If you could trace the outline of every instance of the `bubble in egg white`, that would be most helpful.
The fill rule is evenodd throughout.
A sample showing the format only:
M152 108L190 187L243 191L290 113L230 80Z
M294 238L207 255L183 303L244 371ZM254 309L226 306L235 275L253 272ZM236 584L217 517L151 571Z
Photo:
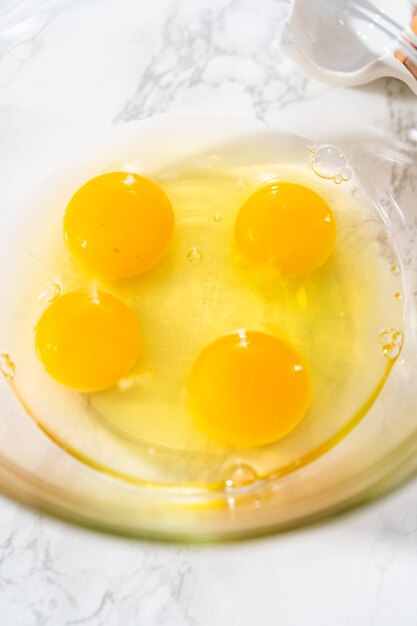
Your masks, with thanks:
M202 257L202 253L201 252L198 248L194 247L195 248L192 248L188 254L188 260L192 263L194 263L200 261Z
M307 147L310 152L310 163L313 170L316 174L322 178L332 180L337 184L351 180L352 173L347 164L346 158L339 148L328 144L322 145L316 145Z
M61 292L61 287L57 282L53 281L49 281L44 283L39 290L38 295L38 299L42 302L48 303L52 302L58 298Z

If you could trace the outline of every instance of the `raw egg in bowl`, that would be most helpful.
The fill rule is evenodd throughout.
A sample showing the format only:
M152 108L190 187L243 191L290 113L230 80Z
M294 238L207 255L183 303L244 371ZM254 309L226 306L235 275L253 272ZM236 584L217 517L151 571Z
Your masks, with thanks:
M8 430L20 432L20 446L30 449L23 472L46 484L41 496L49 508L83 522L128 533L202 538L240 536L294 524L320 515L364 491L365 483L344 484L352 477L369 471L368 489L380 455L410 437L409 411L414 401L408 383L416 358L407 291L404 213L379 200L377 176L362 174L371 161L347 143L346 153L332 144L314 142L253 122L206 117L182 118L166 116L118 127L103 140L44 179L7 218L2 254L3 267L9 268L0 288L4 308L0 331Z

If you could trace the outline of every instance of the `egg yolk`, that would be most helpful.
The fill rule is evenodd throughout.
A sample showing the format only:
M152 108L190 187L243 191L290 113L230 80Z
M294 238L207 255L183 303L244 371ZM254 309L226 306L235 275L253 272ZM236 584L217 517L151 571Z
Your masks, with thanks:
M253 266L274 266L284 275L296 277L310 273L322 266L329 258L334 248L336 236L336 225L333 213L327 203L315 192L299 184L274 182L260 188L243 204L238 215L235 226L235 236L237 245L242 255Z
M85 289L65 294L47 308L37 324L35 342L37 353L48 374L63 385L81 391L95 391L107 388L115 384L133 368L138 357L140 340L137 322L131 310L122 301L107 293L100 292L92 294Z
M281 438L293 430L306 413L310 400L310 383L308 371L302 358L289 344L274 336L257 331L239 331L222 337L204 349L195 362L189 377L187 387L191 408L198 423L208 434L233 447L250 447L268 444Z
M147 178L134 174L123 172L114 172L104 174L90 180L75 193L68 205L64 219L64 235L71 254L87 268L94 273L110 279L117 279L131 277L142 273L153 267L166 252L173 234L174 226L174 214L169 200L163 190Z

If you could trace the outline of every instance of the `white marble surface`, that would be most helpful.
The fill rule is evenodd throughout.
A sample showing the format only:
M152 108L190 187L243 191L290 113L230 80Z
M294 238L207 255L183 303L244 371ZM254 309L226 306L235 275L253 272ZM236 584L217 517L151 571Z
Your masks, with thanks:
M417 622L417 485L413 484L381 502L322 525L259 541L215 547L182 547L152 545L101 536L37 516L5 501L0 506L0 617L2 626L212 626L394 626L415 626Z
M378 503L322 525L261 541L208 548L153 545L101 536L70 527L22 509L7 500L0 499L0 626L213 626L417 626L417 485L415 481ZM372 124L403 139L417 133L417 100L402 84L384 81L357 90L335 89L308 79L279 51L278 36L287 10L284 0L131 0L35 0L31 1L4 0L0 9L0 50L9 50L0 65L0 128L3 146L24 146L28 96L33 114L61 122L65 118L69 135L74 127L97 132L118 122L162 112L193 111L258 116L267 122L313 136L342 123L351 124L353 112L363 125ZM25 10L30 17L17 29L6 31L8 10Z

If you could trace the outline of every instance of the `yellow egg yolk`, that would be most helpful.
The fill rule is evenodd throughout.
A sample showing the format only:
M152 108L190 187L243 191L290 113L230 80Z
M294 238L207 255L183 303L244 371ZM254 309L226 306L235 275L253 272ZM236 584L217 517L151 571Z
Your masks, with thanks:
M334 248L336 236L336 225L334 216L328 204L315 192L299 184L272 182L259 189L243 204L238 215L235 226L235 236L237 245L243 257L253 266L274 266L284 275L296 277L310 273L322 266L329 258Z
M309 375L304 361L294 348L279 338L265 333L253 331L239 331L221 337L202 351L194 364L188 380L187 387L191 408L198 423L208 434L233 447L250 447L264 445L278 440L293 430L306 413L310 400L310 386Z
M147 178L134 174L123 172L111 172L91 179L75 193L68 205L64 219L64 234L69 249L74 257L95 274L111 279L127 278L140 274L150 269L160 260L167 250L174 230L174 214L169 200L163 190Z
M132 312L122 301L107 293L100 292L93 294L84 289L65 294L47 308L37 324L35 342L37 353L48 374L63 385L81 391L95 391L104 389L113 385L130 372L138 358L140 339L138 325Z

